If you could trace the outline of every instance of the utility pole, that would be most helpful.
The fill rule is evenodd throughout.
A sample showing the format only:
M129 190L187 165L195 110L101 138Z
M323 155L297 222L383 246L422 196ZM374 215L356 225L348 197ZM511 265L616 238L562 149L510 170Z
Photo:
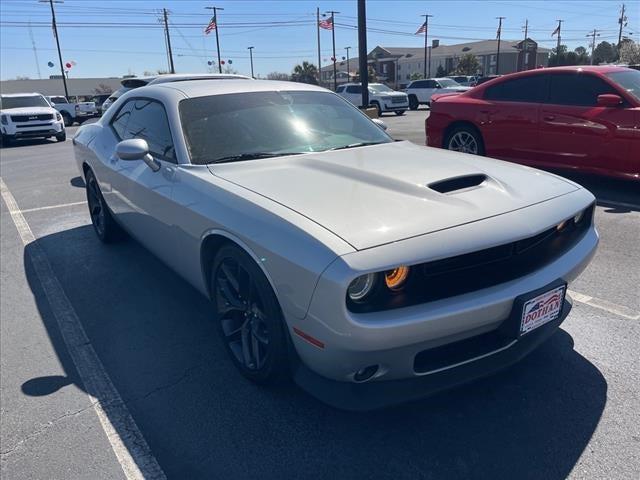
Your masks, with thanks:
M348 76L347 77L347 81L351 80L350 79L350 62L349 51L351 47L349 46L347 47L345 47L347 60L347 72Z
M167 9L163 7L163 12L165 32L167 43L168 52L169 58L170 73L174 74L175 72L171 44L170 35L168 25L168 20Z
M362 108L367 108L369 104L368 85L368 70L367 47L366 22L366 0L358 0L358 37L359 67L361 87L362 97Z
M593 65L594 63L594 53L595 47L596 37L600 36L600 33L596 33L598 32L595 28L592 33L586 35L586 37L592 37L591 48L591 60L590 64Z
M561 25L564 21L565 20L558 19L557 36L558 34L557 41L556 55L560 55L561 35Z
M333 11L325 12L331 14L332 37L333 49L333 65L334 87L334 91L338 90L337 89L337 67L336 62L335 39L335 14L341 12Z
M497 45L496 66L496 75L499 75L500 50L501 40L501 30L502 20L506 18L507 17L500 16L495 18L499 19L499 24L497 34L497 41L498 41Z
M317 42L318 68L318 84L320 85L322 84L321 79L322 75L321 74L321 57L320 34L320 10L317 6L316 16Z
M528 70L528 64L527 59L528 47L527 43L528 31L528 19L526 19L524 29L524 33L523 54L523 70Z
M617 44L618 50L619 50L621 46L622 34L622 29L626 22L625 11L625 6L623 3L621 9L621 14L619 20L619 25L618 46Z
M66 79L66 75L65 75L60 46L58 34L54 7L53 3L63 3L63 0L38 0L42 3L49 3L51 11L52 17L52 26L54 35L56 42L59 60L60 65L60 69L64 87L65 95L67 97L69 96L68 91Z
M214 13L214 17L216 24L215 30L216 38L217 54L219 73L222 73L222 69L220 52L219 37L218 30L218 26L217 11L221 11L225 9L224 8L218 7L212 6L214 7L204 7L207 9L213 10Z
M433 17L433 15L426 14L420 16L425 17L425 24L424 22L425 29L424 52L424 59L423 78L430 78L430 59L427 58L428 44L428 21L430 17Z
M36 67L38 75L38 78L41 79L41 73L39 63L38 55L36 46L30 20L29 22L29 34L35 59Z
M251 74L251 78L255 78L254 76L253 57L252 52L254 48L254 46L249 46L251 47L247 47L250 53Z

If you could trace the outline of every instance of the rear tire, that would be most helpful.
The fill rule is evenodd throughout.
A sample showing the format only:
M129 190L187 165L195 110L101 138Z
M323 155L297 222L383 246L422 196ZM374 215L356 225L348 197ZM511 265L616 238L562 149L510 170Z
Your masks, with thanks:
M282 383L290 377L290 367L285 322L276 296L268 280L258 265L245 251L233 244L226 244L220 248L213 261L211 268L210 290L217 316L218 329L226 349L233 363L243 376L256 383L264 385L270 385Z
M61 133L56 135L55 137L58 142L62 142L66 141L66 132L64 131Z
M470 126L462 125L454 128L448 135L444 145L446 149L466 153L478 155L484 155L485 151L482 137L476 129Z
M71 126L73 123L73 119L70 114L65 111L61 112L61 116L62 116L65 127Z
M405 111L406 110L402 110L398 111L395 111L395 113L397 116L401 116L404 115Z
M410 95L409 98L409 109L413 111L417 110L419 107L419 103L417 97L414 95Z
M104 243L112 243L120 239L124 236L124 232L114 219L105 201L101 192L97 181L93 173L90 169L86 172L85 181L88 207L94 229L99 239Z

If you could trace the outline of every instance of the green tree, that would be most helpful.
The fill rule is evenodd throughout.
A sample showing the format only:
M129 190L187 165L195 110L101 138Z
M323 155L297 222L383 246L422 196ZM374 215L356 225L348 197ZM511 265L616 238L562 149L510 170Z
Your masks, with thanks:
M423 76L421 73L415 72L410 75L410 79L411 81L415 80L419 80L423 78Z
M293 72L291 76L291 80L295 82L307 83L312 84L317 84L318 70L316 66L309 62L305 61L301 64L299 64L294 67Z
M616 59L617 55L617 50L614 44L612 44L606 41L601 41L596 47L594 51L594 64L604 63L608 63L612 62Z
M287 81L291 78L290 77L289 75L283 72L279 72L275 71L267 74L267 79L270 80L274 80Z
M371 67L373 66L369 66L368 69L368 82L376 82L377 80L377 76L375 70ZM354 81L356 82L360 82L360 72L358 69L356 72Z
M473 75L479 72L480 68L480 64L476 56L472 54L468 53L461 56L454 71L455 74L464 75Z
M97 88L94 89L94 93L97 94L109 94L113 92L113 89L108 85L106 85L102 83L100 83Z
M444 69L442 65L439 65L436 72L436 77L438 78L445 77L447 73L445 69Z
M560 45L560 48L554 48L549 58L548 67L570 65L581 65L590 63L590 58L586 53L586 49L583 47L579 47L574 51L568 51L567 45Z

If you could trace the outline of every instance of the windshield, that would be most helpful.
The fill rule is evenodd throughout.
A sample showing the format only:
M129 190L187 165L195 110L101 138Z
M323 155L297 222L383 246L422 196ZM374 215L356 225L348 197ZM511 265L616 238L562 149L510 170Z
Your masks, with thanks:
M387 86L383 84L370 84L369 86L369 90L375 92L373 93L388 92L393 92L393 90Z
M393 142L391 138L348 102L332 93L310 91L270 92L249 92L194 98L181 101L179 106L180 116L192 163L201 164L248 159L252 154L255 158L356 147L362 144L372 144Z
M633 70L626 70L617 72L607 73L605 75L619 85L638 100L640 100L640 71Z
M51 102L55 104L67 104L68 102L66 98L64 97L50 97Z
M438 81L442 87L446 88L449 87L456 87L460 86L460 84L453 80L449 79L440 79Z
M48 103L45 98L39 95L35 96L34 95L30 96L2 97L0 100L0 108L4 109L8 109L30 107L51 107Z

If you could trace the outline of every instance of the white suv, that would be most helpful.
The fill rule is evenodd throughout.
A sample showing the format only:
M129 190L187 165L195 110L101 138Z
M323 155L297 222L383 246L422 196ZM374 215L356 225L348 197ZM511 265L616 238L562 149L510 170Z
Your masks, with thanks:
M45 138L54 137L61 142L66 140L66 133L63 119L60 113L49 104L45 97L38 93L22 93L18 94L6 94L0 95L0 123L1 141L3 145L15 139L40 137Z
M430 105L432 95L443 93L463 93L473 87L462 86L455 81L449 78L432 78L434 79L418 80L413 81L406 87L406 92L409 97L409 108L412 110L417 110L420 104L425 104Z
M376 107L378 111L378 116L381 116L383 112L393 112L397 115L402 115L409 107L409 101L407 95L401 92L395 91L383 84L379 83L369 83L369 101L370 105ZM362 88L360 83L348 83L338 87L336 93L349 101L358 107L362 107Z

